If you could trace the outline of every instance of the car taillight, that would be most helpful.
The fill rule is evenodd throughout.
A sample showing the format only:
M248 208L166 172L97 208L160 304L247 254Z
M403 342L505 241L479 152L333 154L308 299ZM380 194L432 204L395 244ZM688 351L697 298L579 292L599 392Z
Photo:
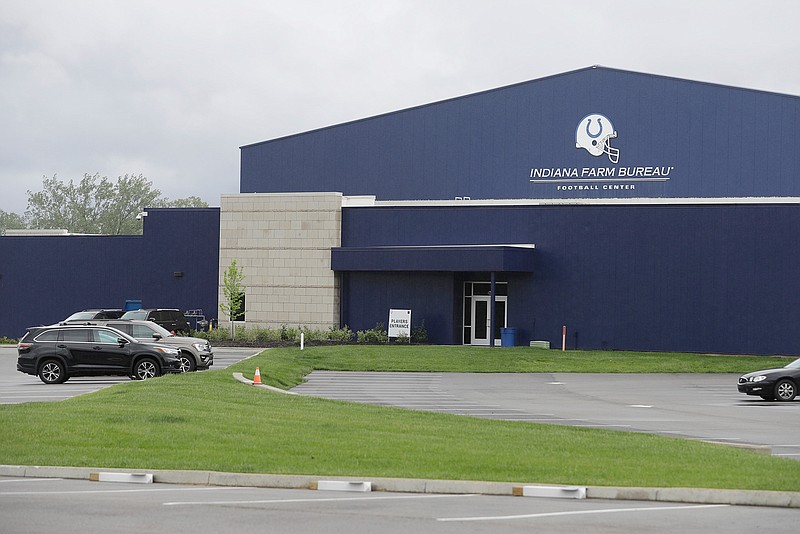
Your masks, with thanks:
M21 342L17 344L17 349L20 350L26 350L33 346L33 343L24 342L26 343Z

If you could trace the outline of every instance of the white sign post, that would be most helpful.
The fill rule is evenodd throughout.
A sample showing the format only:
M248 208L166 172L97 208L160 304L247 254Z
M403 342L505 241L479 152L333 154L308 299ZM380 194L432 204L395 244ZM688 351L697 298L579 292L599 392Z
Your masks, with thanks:
M410 340L411 334L411 310L401 309L389 309L388 334L388 338L396 338L404 336Z

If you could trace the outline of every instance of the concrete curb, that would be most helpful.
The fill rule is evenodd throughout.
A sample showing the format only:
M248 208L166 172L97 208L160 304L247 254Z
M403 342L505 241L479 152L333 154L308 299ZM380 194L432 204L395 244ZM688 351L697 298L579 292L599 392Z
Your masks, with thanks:
M522 483L388 478L352 477L231 473L208 471L161 470L43 466L26 466L0 465L0 476L40 478L60 478L89 480L92 473L103 472L146 473L153 474L153 481L159 483L212 486L256 487L290 489L310 489L321 480L360 481L371 481L373 491L433 494L476 494L513 496L520 486L531 485ZM795 508L800 508L800 492L792 492L691 488L649 488L586 486L586 498L593 499L673 502L700 504L719 504ZM539 486L558 486L535 484Z
M288 391L278 388L264 384L256 384L251 380L244 378L242 373L233 373L233 377L238 381L245 384L279 393L291 395L298 395L298 393Z

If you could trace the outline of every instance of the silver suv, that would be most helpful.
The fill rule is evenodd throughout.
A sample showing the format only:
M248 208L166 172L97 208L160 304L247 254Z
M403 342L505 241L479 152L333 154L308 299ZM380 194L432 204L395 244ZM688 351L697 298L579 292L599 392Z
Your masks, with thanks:
M211 345L208 341L200 338L176 336L164 328L153 322L140 320L126 320L119 319L113 320L91 321L101 323L121 331L135 338L141 342L165 344L180 350L181 372L189 372L201 369L208 369L213 363L213 354Z

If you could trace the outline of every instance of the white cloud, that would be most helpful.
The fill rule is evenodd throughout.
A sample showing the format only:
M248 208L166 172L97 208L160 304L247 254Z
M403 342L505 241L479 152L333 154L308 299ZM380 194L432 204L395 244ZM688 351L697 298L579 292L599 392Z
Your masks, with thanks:
M239 146L255 142L597 64L626 69L800 95L800 71L796 68L800 39L794 26L798 10L794 1L635 1L631 0L542 2L515 0L258 1L120 0L77 1L6 0L0 14L0 209L22 213L26 203L25 189L38 190L43 175L77 179L86 172L112 176L142 172L170 199L196 194L215 206L221 193L238 192Z

